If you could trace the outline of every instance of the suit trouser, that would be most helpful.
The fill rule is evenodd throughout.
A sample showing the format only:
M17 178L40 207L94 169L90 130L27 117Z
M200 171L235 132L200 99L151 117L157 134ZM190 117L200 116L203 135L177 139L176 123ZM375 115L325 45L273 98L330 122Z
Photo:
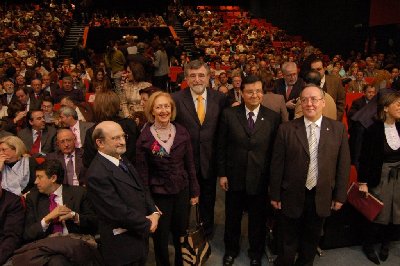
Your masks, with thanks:
M212 235L214 228L214 210L216 198L216 176L205 179L200 177L198 180L200 187L199 207L201 220L203 221L203 225L206 236L210 237Z
M276 265L285 266L293 265L297 251L299 255L295 265L313 265L314 258L316 254L317 249L321 234L324 218L319 217L316 212L315 201L315 188L310 191L306 190L304 207L302 216L299 218L291 218L282 214L280 221L280 231L282 242L282 247L279 248L277 262L276 260Z
M156 205L161 210L162 214L159 220L157 230L153 235L155 256L157 265L162 266L170 266L168 249L169 237L169 233L172 232L175 251L175 265L183 265L180 241L180 237L185 235L188 225L188 219L190 203L189 200L189 188L187 188L174 195L169 195L153 194L153 198Z
M244 191L233 191L226 192L225 207L225 217L226 215L224 240L225 246L225 254L235 257L239 254L240 250L241 222L243 212L246 208L248 212L248 227L249 249L248 254L251 259L261 259L264 251L266 238L266 229L267 199L266 195L249 195Z

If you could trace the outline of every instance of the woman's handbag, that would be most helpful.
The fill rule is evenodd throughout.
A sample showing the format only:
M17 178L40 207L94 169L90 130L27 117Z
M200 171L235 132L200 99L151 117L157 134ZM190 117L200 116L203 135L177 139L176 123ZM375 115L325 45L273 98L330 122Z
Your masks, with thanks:
M192 206L190 210L189 229L188 227L186 235L180 238L183 263L183 265L188 266L198 266L203 265L211 254L211 248L205 236L204 230L201 222L200 221L198 203L197 205Z

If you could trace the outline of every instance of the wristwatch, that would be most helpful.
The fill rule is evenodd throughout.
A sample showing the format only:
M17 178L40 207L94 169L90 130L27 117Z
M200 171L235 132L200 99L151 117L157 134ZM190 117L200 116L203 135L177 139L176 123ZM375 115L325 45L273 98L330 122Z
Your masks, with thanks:
M71 214L73 219L75 219L76 213L73 211L71 211L70 214Z

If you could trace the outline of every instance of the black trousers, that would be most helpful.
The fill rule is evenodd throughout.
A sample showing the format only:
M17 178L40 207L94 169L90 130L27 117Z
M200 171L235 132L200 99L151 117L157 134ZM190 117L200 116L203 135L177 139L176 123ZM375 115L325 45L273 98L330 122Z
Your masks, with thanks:
M186 188L175 195L169 195L153 194L153 198L155 203L161 211L162 215L159 220L157 230L153 235L154 249L156 260L156 264L159 266L168 266L170 265L168 249L169 237L169 233L172 233L175 250L175 265L179 266L183 264L180 246L180 237L185 235L187 228L190 203L189 194L189 188Z
M278 248L278 257L275 265L284 266L293 265L297 251L298 253L298 258L295 265L313 265L314 258L316 253L321 234L324 218L319 217L316 212L315 201L315 188L309 192L306 188L306 193L303 213L300 218L291 218L282 214L280 217L280 228L279 232L281 236L282 246Z
M214 212L216 197L216 182L217 178L216 177L211 177L206 179L198 178L198 181L200 188L199 206L200 216L203 223L203 227L206 235L209 239L213 235L214 227Z
M249 249L248 254L251 259L261 259L264 251L266 238L266 233L267 195L249 195L244 191L226 191L225 208L225 217L226 215L224 240L225 246L225 254L235 257L239 254L240 250L241 223L243 212L246 208L248 212L248 225Z

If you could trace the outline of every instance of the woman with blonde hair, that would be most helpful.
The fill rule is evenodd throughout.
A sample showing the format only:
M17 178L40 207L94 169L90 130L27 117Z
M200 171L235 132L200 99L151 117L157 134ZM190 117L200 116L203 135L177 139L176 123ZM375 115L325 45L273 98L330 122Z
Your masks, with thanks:
M188 227L189 203L193 205L198 203L198 199L200 192L199 186L197 181L190 136L187 130L182 126L172 121L176 118L176 106L170 94L163 92L155 92L150 97L145 109L145 114L149 122L147 123L137 141L136 154L136 168L143 179L145 184L149 189L155 202L162 214L159 220L157 229L153 236L156 261L157 266L166 266L170 265L168 249L169 233L172 232L175 249L175 265L183 265L180 242L180 237L184 236Z
M22 140L15 136L7 136L0 139L0 160L1 182L2 188L19 196L26 193L34 186L35 176L36 176L35 169L37 164L34 158L27 156L27 149Z

